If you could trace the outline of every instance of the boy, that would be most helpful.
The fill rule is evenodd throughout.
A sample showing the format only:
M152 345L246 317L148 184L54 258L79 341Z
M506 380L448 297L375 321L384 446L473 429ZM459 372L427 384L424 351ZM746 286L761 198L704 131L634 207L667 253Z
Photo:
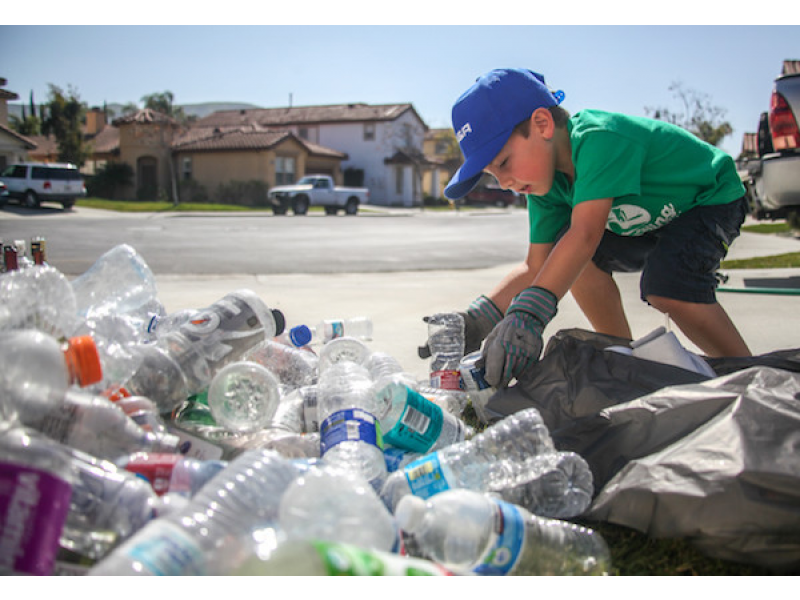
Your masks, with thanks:
M571 117L559 106L564 93L549 91L543 76L525 69L498 69L484 75L458 99L453 108L453 127L466 160L445 189L447 198L456 199L468 194L485 171L494 176L502 187L527 195L530 227L530 244L526 260L509 274L488 296L480 296L465 313L467 352L477 350L486 337L482 357L487 382L504 389L513 378L520 379L540 358L543 330L556 313L558 302L569 290L597 332L631 339L632 335L612 273L641 271L641 298L671 318L692 342L709 356L750 356L748 347L715 296L716 272L747 214L745 192L730 156L678 127L661 121L591 110L581 111Z

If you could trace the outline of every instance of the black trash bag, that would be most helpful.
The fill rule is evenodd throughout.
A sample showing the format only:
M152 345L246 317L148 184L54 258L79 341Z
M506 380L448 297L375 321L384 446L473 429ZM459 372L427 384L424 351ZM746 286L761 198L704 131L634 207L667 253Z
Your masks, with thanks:
M703 553L715 558L762 566L778 572L800 571L800 374L786 370L757 366L699 383L668 387L641 398L600 411L609 437L606 444L627 461L598 493L585 518L630 527L654 538L685 538Z
M487 401L486 410L492 422L523 409L533 407L538 409L558 450L578 453L586 460L592 471L596 491L631 457L617 454L613 446L608 449L607 424L599 413L605 408L629 401L670 385L701 382L709 377L671 365L654 362L608 350L609 346L628 346L632 341L579 329L560 330L551 337L536 368L528 377L507 389L498 392Z

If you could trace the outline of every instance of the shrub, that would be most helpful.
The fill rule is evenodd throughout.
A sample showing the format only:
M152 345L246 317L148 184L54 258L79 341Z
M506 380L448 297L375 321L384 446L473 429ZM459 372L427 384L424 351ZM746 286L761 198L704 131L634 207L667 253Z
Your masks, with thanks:
M249 207L266 207L268 187L263 181L255 180L247 181L232 181L219 185L214 195L213 201L222 204L227 204L244 206Z

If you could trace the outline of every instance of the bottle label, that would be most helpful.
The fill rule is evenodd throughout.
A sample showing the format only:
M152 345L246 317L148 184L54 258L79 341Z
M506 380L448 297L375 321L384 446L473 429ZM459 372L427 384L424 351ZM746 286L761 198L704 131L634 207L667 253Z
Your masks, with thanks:
M461 376L459 370L439 370L431 373L430 376L430 386L436 388L450 390L461 390L462 388Z
M330 321L326 324L330 327L330 332L329 341L344 336L344 322L341 320L333 320L335 321Z
M69 510L72 486L67 482L48 472L18 464L0 462L0 570L37 575L50 575L54 568L61 532Z
M451 488L452 475L447 467L440 462L438 452L434 452L410 463L403 470L412 493L422 499L426 499L436 494Z
M426 560L407 556L403 557L387 553L370 551L347 544L318 541L313 541L312 544L322 560L327 576L449 576L451 572L436 564Z
M473 365L462 370L462 375L466 370L466 375L462 376L467 390L472 389L479 391L487 389L490 387L484 376L484 370Z
M358 441L370 444L383 450L383 443L379 422L372 414L360 409L348 409L335 412L325 419L320 426L320 454L323 455L333 447L343 442L352 441Z
M147 530L143 540L138 534L136 538L142 540L127 549L126 555L130 560L139 562L148 573L158 576L177 576L181 575L196 576L206 575L204 555L198 544L178 526L163 519L156 519L147 525Z
M505 576L512 572L521 555L525 536L525 529L523 516L515 505L496 499L492 499L495 505L495 512L493 525L495 540L491 547L473 570L476 574L491 576Z
M403 466L405 461L411 456L416 456L417 453L405 449L392 447L388 447L384 449L384 457L387 467L387 472L391 473L398 470Z
M437 441L441 435L444 418L443 411L439 406L425 398L414 390L407 388L406 405L400 418L394 426L385 434L384 439L389 443L395 446L421 453L427 452Z

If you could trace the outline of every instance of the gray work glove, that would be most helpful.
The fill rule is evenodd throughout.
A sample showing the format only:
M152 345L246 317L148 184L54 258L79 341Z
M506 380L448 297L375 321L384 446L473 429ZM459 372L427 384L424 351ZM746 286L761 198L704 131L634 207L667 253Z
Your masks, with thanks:
M457 313L464 318L465 332L465 345L464 354L466 355L479 349L484 339L503 318L503 313L487 296L481 295L471 303L466 312ZM431 354L427 341L424 346L418 347L418 353L421 359L430 358ZM430 317L424 317L423 321L427 323Z
M541 287L530 287L518 294L512 302L504 318L492 331L486 339L482 355L476 366L485 368L485 380L492 386L498 388L506 388L513 377L518 379L538 361L543 346L542 335L544 329L557 312L557 297L551 292Z

